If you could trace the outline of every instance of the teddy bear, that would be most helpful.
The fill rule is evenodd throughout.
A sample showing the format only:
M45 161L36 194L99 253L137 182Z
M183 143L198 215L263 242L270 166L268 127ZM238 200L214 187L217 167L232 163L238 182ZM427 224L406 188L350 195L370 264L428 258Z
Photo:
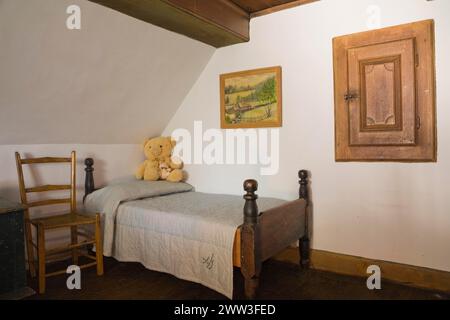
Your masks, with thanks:
M138 168L135 175L137 179L141 179L153 181L160 180L166 180L172 182L178 182L183 180L184 175L182 170L183 164L181 160L172 156L173 149L176 145L176 141L172 140L171 137L155 137L157 138L148 139L144 144L144 153L147 158Z

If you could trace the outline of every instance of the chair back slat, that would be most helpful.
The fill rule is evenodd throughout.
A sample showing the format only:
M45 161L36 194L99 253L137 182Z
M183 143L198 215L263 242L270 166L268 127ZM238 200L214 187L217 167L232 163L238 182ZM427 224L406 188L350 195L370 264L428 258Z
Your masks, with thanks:
M63 199L53 199L41 200L32 202L28 202L27 206L30 208L31 207L45 206L49 205L66 204L64 203L70 204L71 202L71 198L65 198Z
M69 204L72 213L76 213L76 155L75 151L72 151L71 157L46 157L22 159L17 151L15 154L17 169L19 180L19 187L22 204L26 205L29 208L34 207L63 204ZM71 163L71 175L70 184L66 185L56 185L50 184L26 188L22 165L44 164L46 163ZM60 191L63 190L70 190L70 198L54 199L50 199L28 202L27 193L36 193L52 191Z
M39 158L35 158L21 159L21 164L34 164L53 163L70 163L72 159L71 158L53 157L43 157Z
M71 190L71 185L42 185L44 186L39 186L25 189L26 193L45 192L52 191L67 190Z

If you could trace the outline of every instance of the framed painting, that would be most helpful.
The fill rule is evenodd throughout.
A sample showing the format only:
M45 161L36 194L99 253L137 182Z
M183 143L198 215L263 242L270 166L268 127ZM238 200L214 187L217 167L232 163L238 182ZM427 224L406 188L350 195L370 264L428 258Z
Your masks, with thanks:
M240 128L280 127L282 124L282 106L281 83L281 66L223 74L220 76L221 122L221 128L227 129Z

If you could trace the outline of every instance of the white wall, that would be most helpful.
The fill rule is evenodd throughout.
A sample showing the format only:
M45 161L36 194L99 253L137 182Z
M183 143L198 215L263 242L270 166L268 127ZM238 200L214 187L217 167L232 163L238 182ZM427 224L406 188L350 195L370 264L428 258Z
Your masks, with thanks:
M88 144L141 143L146 137L159 135L176 110L212 55L215 48L85 0L0 0L0 144L13 144L84 143ZM78 5L81 10L81 30L69 30L66 26L67 15L66 10L69 5Z
M200 191L242 194L242 180L252 176L260 181L259 194L294 199L297 195L296 170L306 168L312 172L313 228L313 248L427 267L450 271L450 189L447 184L450 179L450 63L450 39L448 33L450 29L450 1L398 0L323 0L318 2L254 19L251 24L251 42L217 50L204 71L165 130L167 135L177 128L193 129L193 120L202 120L204 128L220 128L219 105L219 74L261 67L281 65L283 69L283 126L281 130L281 168L276 176L259 176L258 166L221 166L193 165L187 166L192 184ZM438 123L438 162L434 164L374 163L335 163L334 158L334 122L332 37L366 30L367 8L373 4L381 8L382 27L433 18L436 24L437 103Z

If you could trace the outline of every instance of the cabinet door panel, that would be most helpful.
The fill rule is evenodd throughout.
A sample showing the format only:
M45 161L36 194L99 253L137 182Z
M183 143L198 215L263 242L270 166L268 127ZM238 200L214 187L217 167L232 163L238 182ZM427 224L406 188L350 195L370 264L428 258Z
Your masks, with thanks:
M349 113L350 145L412 145L416 144L415 79L415 52L413 39L397 41L348 49L348 92L356 96L349 101Z

